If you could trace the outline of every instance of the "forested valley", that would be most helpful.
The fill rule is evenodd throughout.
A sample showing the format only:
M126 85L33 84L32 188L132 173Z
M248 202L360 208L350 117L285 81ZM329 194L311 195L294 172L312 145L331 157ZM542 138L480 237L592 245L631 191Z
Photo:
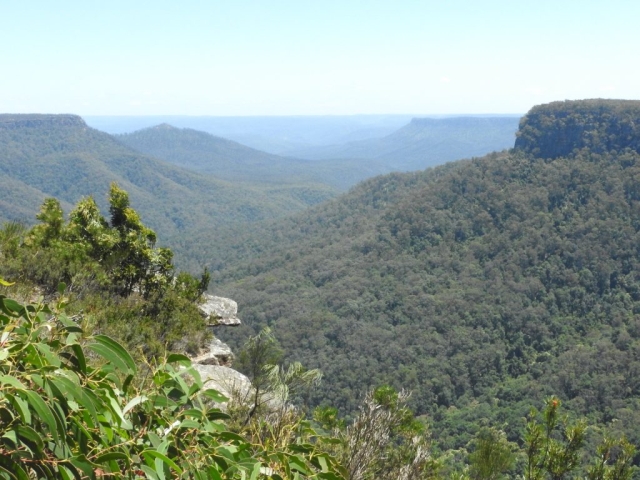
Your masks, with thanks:
M213 275L214 289L239 301L245 331L269 324L287 348L287 355L326 372L325 387L315 394L314 402L335 405L346 413L354 411L358 392L370 384L384 383L413 390L412 406L431 421L435 438L448 447L463 447L483 423L499 424L515 440L532 399L540 400L557 393L572 413L626 434L637 443L638 387L636 382L638 365L638 195L637 102L565 102L537 107L522 121L516 149L451 164L418 173L386 175L362 183L346 195L267 228L247 234L228 255L229 263ZM545 153L559 145L558 138L566 142L562 150Z
M366 180L340 196L334 186L295 178L287 189L256 181L241 185L167 164L88 127L76 116L0 118L3 226L0 230L0 450L0 478L312 478L323 479L498 478L502 477L624 479L636 476L640 390L640 212L640 102L591 100L536 106L521 120L515 148L412 173L393 173ZM237 367L252 379L256 400L247 404L230 400L204 386L188 357L204 345L211 335L196 308L206 290L238 301L243 325L221 335L238 353ZM172 160L194 161L184 150ZM35 225L20 222L31 209ZM176 241L180 257L167 247Z

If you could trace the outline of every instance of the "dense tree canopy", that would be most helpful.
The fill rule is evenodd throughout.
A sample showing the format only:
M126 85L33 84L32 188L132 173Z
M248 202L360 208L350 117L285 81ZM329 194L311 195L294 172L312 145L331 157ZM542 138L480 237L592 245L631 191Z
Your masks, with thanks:
M332 404L350 413L358 402L354 393L381 382L413 390L413 408L432 419L435 433L447 445L463 445L488 417L505 426L511 439L516 439L530 400L557 393L571 411L623 431L637 441L636 425L640 394L634 371L640 370L638 316L640 310L639 197L640 157L634 150L601 154L586 152L549 161L516 152L492 155L421 173L381 177L363 184L343 198L243 239L243 247L229 252L229 266L214 275L216 290L237 300L247 329L270 325L287 348L288 357L325 371L325 388L316 394L315 402ZM244 254L245 262L233 259Z
M640 153L640 101L594 99L586 100L556 102L533 107L521 121L515 147L544 158L555 158L571 154L574 150L587 149L592 152L600 154L613 151L621 151L628 148Z

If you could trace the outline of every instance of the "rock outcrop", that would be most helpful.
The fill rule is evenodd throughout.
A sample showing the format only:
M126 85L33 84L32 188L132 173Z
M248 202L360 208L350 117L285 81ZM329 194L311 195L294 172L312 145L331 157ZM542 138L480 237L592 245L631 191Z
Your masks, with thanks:
M193 358L192 359L192 363L196 363L202 365L210 365L231 367L234 359L235 358L231 349L228 345L217 338L214 338L207 347L203 353Z
M201 313L207 322L209 326L233 326L240 325L241 321L237 316L237 303L231 299L204 294L205 300L199 307Z
M249 399L253 388L248 377L237 371L227 366L211 365L205 365L194 362L193 367L200 374L205 389L213 388L224 395L228 398L241 399Z
M235 357L230 347L219 339L214 337L201 354L191 358L193 367L200 375L206 389L211 388L217 390L228 398L241 399L249 398L253 388L250 379L241 373L231 368ZM236 326L242 324L237 315L237 303L231 299L204 294L204 301L199 307L201 313L210 326ZM221 405L222 409L227 405Z

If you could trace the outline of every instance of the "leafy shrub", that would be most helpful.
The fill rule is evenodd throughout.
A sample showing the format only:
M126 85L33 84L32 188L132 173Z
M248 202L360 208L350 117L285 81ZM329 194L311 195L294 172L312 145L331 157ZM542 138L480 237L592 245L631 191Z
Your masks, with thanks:
M129 353L119 344L105 335L87 335L78 324L66 316L60 305L51 308L45 305L23 305L0 294L0 479L17 479L145 478L161 480L168 478L188 478L205 479L312 478L334 480L344 478L342 469L332 457L302 439L279 450L266 450L229 431L225 424L226 414L215 407L215 403L228 400L216 391L203 388L203 383L187 357L173 353L154 367L146 365L148 379L141 387L134 383L138 368Z

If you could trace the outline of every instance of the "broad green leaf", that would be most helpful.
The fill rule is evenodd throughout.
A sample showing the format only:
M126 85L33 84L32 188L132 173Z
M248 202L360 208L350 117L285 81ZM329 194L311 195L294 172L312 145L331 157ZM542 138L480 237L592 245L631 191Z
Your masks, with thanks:
M169 446L169 442L167 440L163 440L163 441L155 450L160 453L162 454L166 454Z
M123 429L127 430L131 430L133 427L130 421L126 419L123 413L117 400L114 397L110 396L108 397L111 410L120 418L120 425Z
M42 452L44 448L44 444L42 440L41 435L32 428L27 426L22 425L18 425L15 429L19 440L29 442L35 445L38 451L38 452Z
M58 467L58 471L60 475L60 477L64 480L74 480L76 479L76 474L74 474L68 466L59 464ZM78 473L77 477L81 477ZM72 464L71 467L73 468Z
M260 474L261 464L260 462L254 464L251 474L250 479L251 480L256 480L258 479Z
M246 443L246 439L240 435L237 434L232 432L226 431L219 434L219 438L222 440L227 441L234 441L238 442L242 444Z
M321 455L314 458L317 458L317 462L322 472L328 472L329 468L329 465L327 460L324 455Z
M220 473L215 467L216 466L211 466L207 469L208 479L213 480L222 480L222 477Z
M86 374L87 372L87 365L85 356L82 348L79 344L75 344L70 346L75 354L76 365L78 369L81 373Z
M40 369L48 365L42 360L44 359L34 344L27 344L24 349L24 351L26 354L25 359L26 363L32 364L34 366L39 369Z
M61 363L59 357L53 353L48 345L43 343L36 343L35 345L41 354L45 359L49 365L59 367Z
M122 386L122 391L126 393L128 390L131 383L134 379L134 375L133 374L129 374L125 379Z
M76 436L82 447L83 446L87 446L89 445L82 442L88 442L92 437L91 433L88 431L80 420L80 419L73 415L70 417L70 421L75 425L78 430L75 433ZM83 453L88 453L88 448L80 448ZM105 444L104 440L105 440L103 436L100 436L99 439L101 441ZM82 435L84 435L84 439L83 440Z
M162 461L158 458L153 459L155 470L160 480L166 480L165 471L165 466Z
M150 396L151 401L154 408L169 408L175 406L176 404L174 401L162 395L152 395L154 396Z
M99 456L93 460L93 463L99 464L103 464L114 461L120 460L125 462L129 471L131 469L130 456L122 452L110 452Z
M222 403L227 402L230 400L228 398L216 390L214 389L207 389L202 392L205 396L209 398L218 403Z
M182 354L172 353L167 358L167 363L178 363L188 367L192 364L191 360L186 356Z
M58 430L56 420L52 411L48 404L35 392L31 390L22 390L20 393L24 395L29 404L38 415L47 425L55 441L59 440Z
M182 377L180 373L176 373L178 374L171 374L174 379L178 384L180 388L180 391L186 396L188 396L190 390L188 385Z
M100 428L101 432L109 443L113 441L114 435L114 431L110 426L103 423Z
M74 385L75 389L73 387L69 389L73 394L74 398L80 405L86 409L94 420L97 425L98 422L98 413L97 413L100 408L101 402L98 402L94 394L87 389L81 388ZM69 380L66 381L70 383L67 383L61 379L69 388L73 383Z
M8 282L1 277L0 278L0 286L3 286L8 287L14 285L14 283Z
M235 460L232 454L229 456L232 458L227 458L226 455L211 454L209 456L209 460L214 461L216 465L220 466L220 468L224 471L228 468L230 463L229 460L231 460L231 464L235 464ZM222 453L221 451L225 447L221 447L216 450L218 453ZM228 452L224 452L228 454Z
M112 363L119 369L128 373L136 373L136 365L129 353L118 343L106 335L97 335L92 338L97 342L88 347Z
M144 472L147 476L149 478L152 480L160 480L159 476L153 468L146 465L141 465L140 467Z
M4 297L6 298L0 298L0 307L5 313L9 315L14 316L22 314L24 310L24 306L12 299Z
M188 409L181 412L180 412L178 416L188 416L200 419L201 419L205 416L201 410L193 409Z
M16 388L25 390L27 388L16 378L12 376L8 375L0 375L0 384L6 385L10 385Z
M232 418L227 414L218 409L211 409L207 411L206 415L207 419L214 421L217 420L226 420Z
M122 412L126 414L137 405L147 401L149 397L143 396L138 396L131 400L130 400L124 408Z
M87 476L90 478L94 478L94 470L95 466L89 461L87 459L84 455L79 455L69 459L72 465L80 470Z
M58 315L58 320L63 326L62 330L66 332L72 333L81 333L83 332L82 328L73 321L64 315Z
M186 419L182 421L178 427L179 428L184 428L188 429L191 428L196 429L200 428L200 423L194 420L188 419Z
M151 458L160 460L175 471L180 475L183 473L182 469L172 460L165 455L155 450L146 450L142 452L142 454L146 460Z
M27 402L18 396L15 396L11 394L5 394L8 399L13 406L18 412L21 418L22 422L26 425L31 425L31 415L28 404Z
M162 441L158 435L157 436L154 432L148 431L147 435L151 444L154 448L157 448L162 442Z
M289 460L289 464L291 468L296 470L305 475L309 475L310 472L308 470L304 458L298 455L288 455Z
M27 474L20 464L16 463L12 464L12 468L14 472L19 480L31 480L29 475L27 475Z
M2 438L5 438L9 440L15 445L18 443L17 434L15 430L9 430L2 435Z
M235 455L236 451L237 453L237 448L232 445L226 445L218 448L218 453L227 459L232 461L235 465L236 460ZM226 433L228 432L223 432Z

